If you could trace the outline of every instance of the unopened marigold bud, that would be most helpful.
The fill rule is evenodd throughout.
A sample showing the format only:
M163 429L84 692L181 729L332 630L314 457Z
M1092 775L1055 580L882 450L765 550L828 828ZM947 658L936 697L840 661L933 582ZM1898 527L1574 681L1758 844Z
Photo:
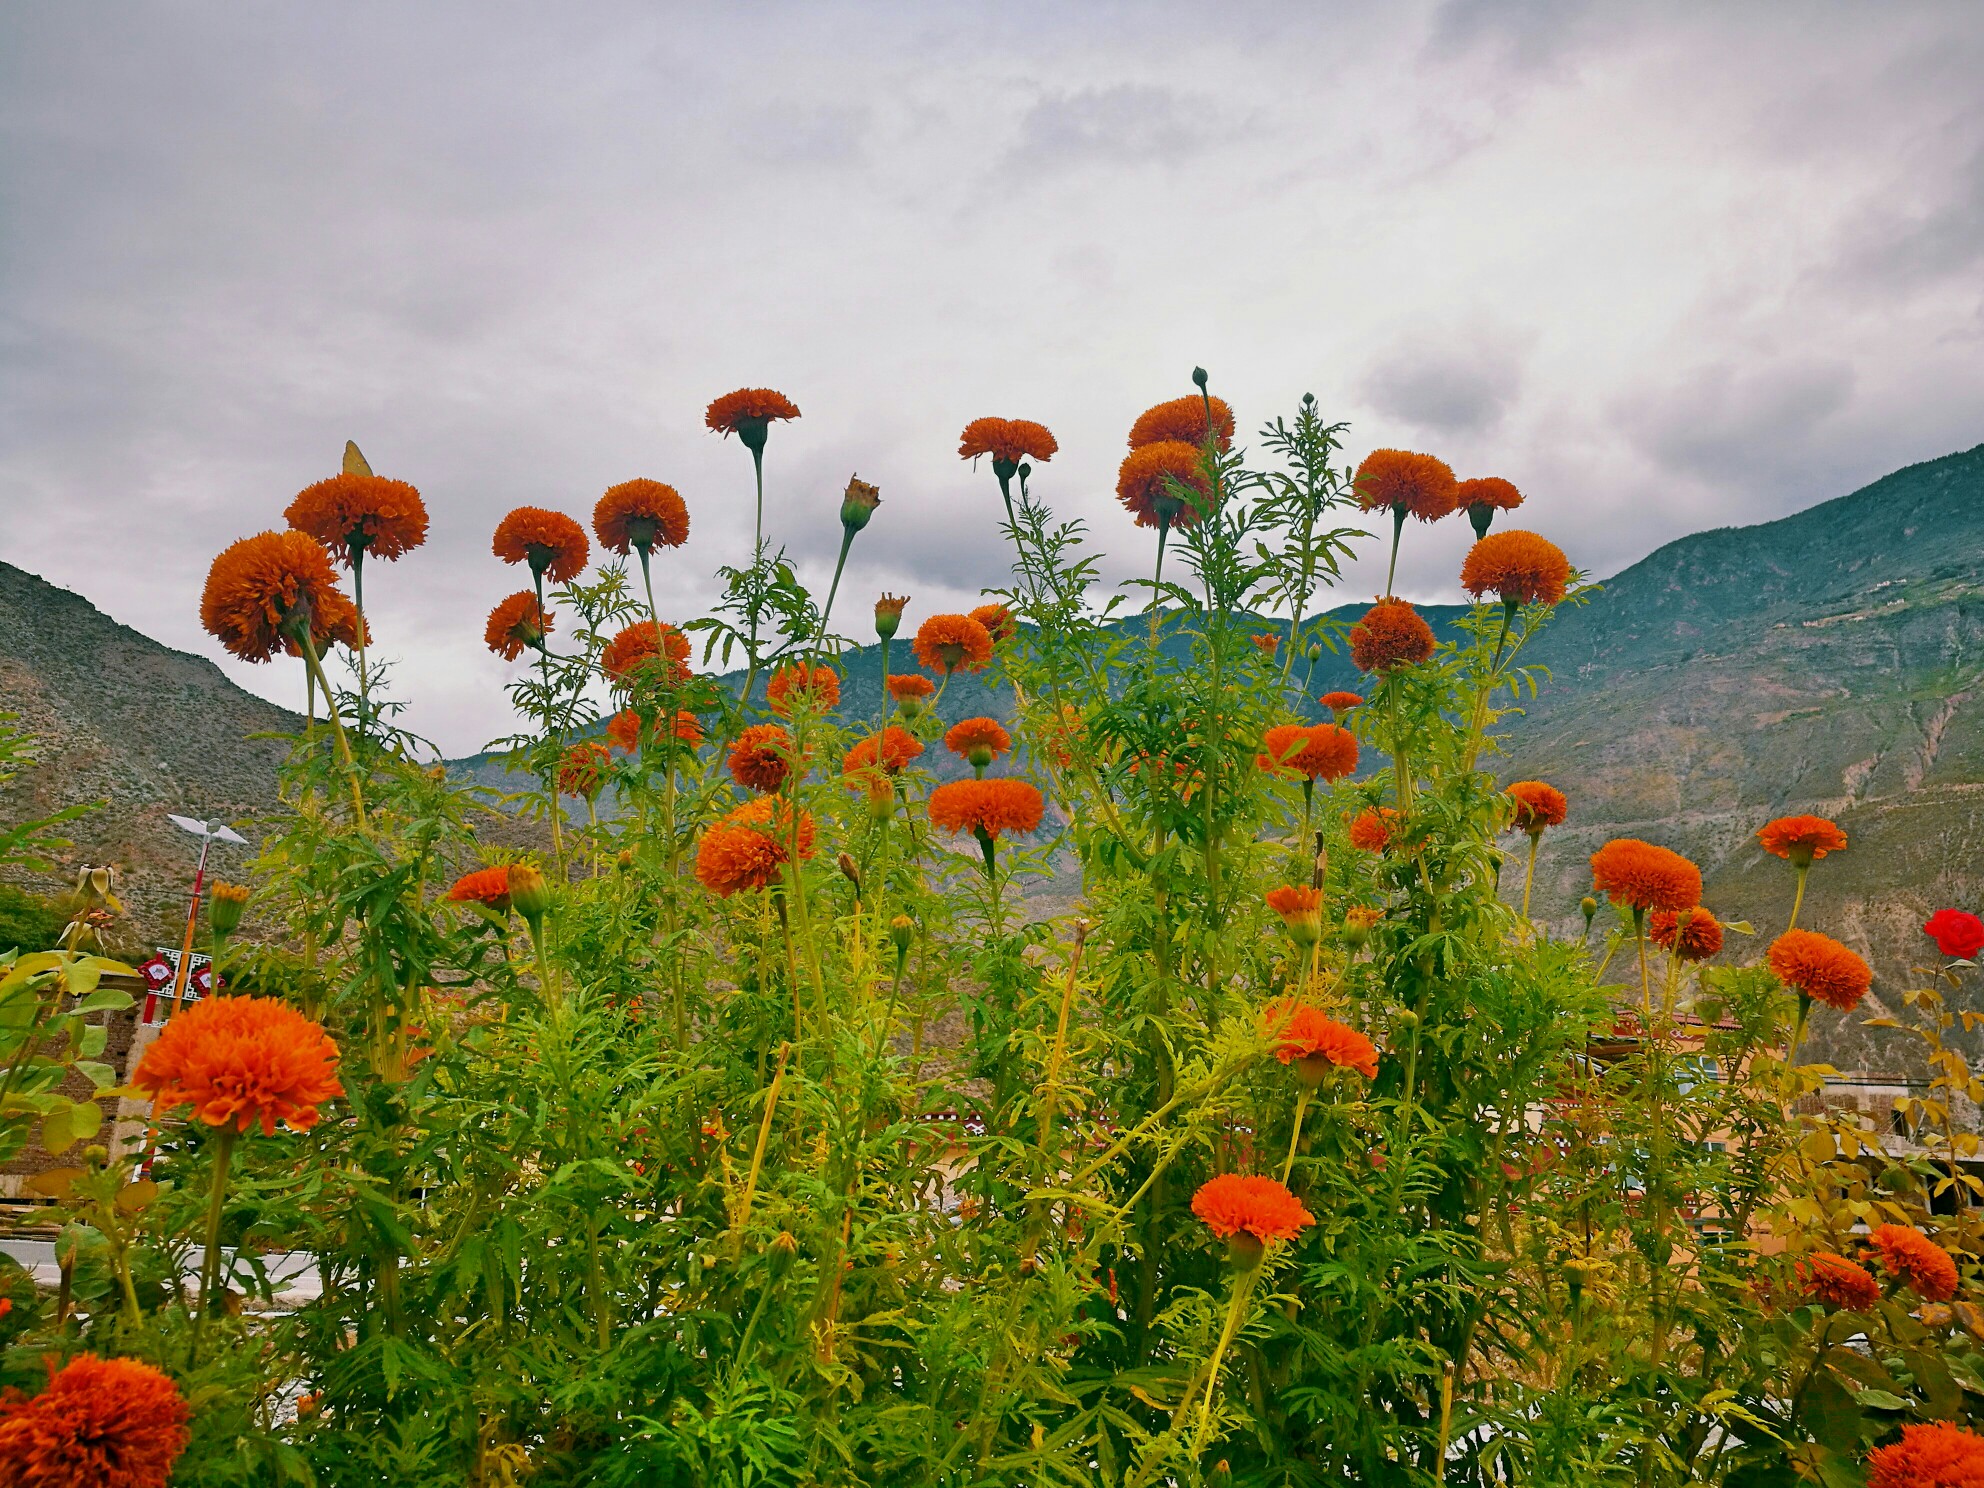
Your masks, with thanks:
M890 929L891 937L899 955L906 955L914 937L916 927L914 919L906 915L897 915L891 920Z
M886 593L875 601L874 613L876 633L879 639L890 640L898 631L904 609L909 601L908 597L896 597Z
M217 879L213 885L209 906L209 923L214 936L224 938L232 934L239 925L250 897L250 889Z
M510 865L508 878L511 907L535 928L550 908L550 890L545 878L537 868L529 864L519 863Z
M837 866L844 877L854 886L857 896L861 893L862 879L859 867L849 853L842 851L837 855Z
M878 488L872 484L864 482L857 477L851 477L845 492L839 518L849 533L859 532L867 525L880 501Z
M1588 895L1581 899L1579 908L1584 920L1587 934L1598 909L1598 900L1594 897Z
M632 849L622 849L617 856L617 867L622 871L631 870L634 865L635 858Z
M1192 374L1192 380L1202 391L1207 388L1209 381L1208 372L1202 367L1194 367Z

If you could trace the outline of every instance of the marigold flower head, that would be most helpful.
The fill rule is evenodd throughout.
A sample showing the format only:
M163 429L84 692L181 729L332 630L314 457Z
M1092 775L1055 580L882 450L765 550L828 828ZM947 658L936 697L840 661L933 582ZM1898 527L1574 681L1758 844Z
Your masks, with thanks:
M981 768L988 765L1011 749L1012 739L1006 730L992 717L978 717L964 720L951 727L944 736L944 746L958 756Z
M1367 511L1402 508L1424 522L1437 521L1458 509L1458 483L1449 465L1430 455L1382 448L1371 453L1359 466L1353 481L1360 507Z
M1560 549L1539 534L1512 528L1480 538L1465 557L1460 578L1462 587L1477 598L1492 590L1507 605L1539 604L1556 605L1565 596L1571 565Z
M1210 509L1211 487L1201 466L1200 449L1193 444L1167 439L1133 449L1120 465L1117 486L1118 499L1140 526L1190 528Z
M1271 658L1277 653L1280 637L1275 634L1253 634L1248 638L1258 651Z
M1935 911L1922 928L1935 942L1943 955L1961 959L1975 958L1984 947L1984 920L1973 914L1951 908Z
M688 637L671 625L643 619L625 627L607 644L601 655L601 666L609 681L622 688L631 687L644 671L652 668L659 678L669 683L679 683L689 676L688 660L692 648Z
M989 455L996 463L1015 466L1027 458L1047 463L1058 451L1058 443L1046 427L1034 421L986 417L973 420L965 426L960 438L959 454L962 459L973 460Z
M748 437L754 430L760 435L770 422L791 420L801 416L799 408L783 394L768 388L744 388L718 397L707 406L705 417L706 427L727 437L732 432Z
M1680 912L1662 909L1653 911L1649 919L1648 929L1651 940L1685 961L1696 962L1710 959L1720 952L1724 944L1724 929L1714 915L1703 906L1698 905Z
M1327 1016L1319 1009L1303 1003L1278 1002L1269 1004L1263 1015L1264 1032L1275 1041L1275 1057L1285 1065L1300 1061L1312 1075L1324 1073L1320 1065L1353 1069L1368 1079L1377 1076L1377 1050L1369 1037Z
M530 565L532 572L562 584L578 577L589 561L590 547L583 529L575 520L558 511L526 506L513 509L499 522L492 539L492 554L505 563Z
M459 877L449 890L448 899L454 902L469 902L481 904L500 912L507 912L511 906L511 900L508 865L497 865L472 871Z
M574 744L567 749L558 764L556 775L559 793L593 800L604 786L611 761L611 753L608 746L596 740L586 740Z
M788 714L796 697L802 694L809 697L813 710L820 711L831 710L839 705L841 698L840 678L832 669L824 665L810 666L802 661L782 668L773 673L767 684L766 697L771 710L782 715Z
M1071 705L1063 705L1058 715L1049 717L1040 728L1039 741L1056 769L1065 771L1073 767L1075 743L1086 736L1086 721L1078 710Z
M344 1094L336 1075L339 1051L322 1027L287 1005L270 998L221 995L195 1002L172 1018L143 1054L131 1083L152 1093L163 1112L188 1105L197 1119L215 1128L232 1123L242 1132L259 1123L265 1135L272 1135L279 1120L294 1130L307 1130L319 1120L318 1104Z
M1273 1179L1256 1175L1222 1174L1207 1181L1194 1194L1191 1210L1221 1240L1244 1234L1263 1247L1290 1239L1315 1222L1314 1218L1285 1186Z
M1355 735L1332 722L1313 725L1279 725L1268 729L1263 739L1264 751L1256 756L1257 765L1264 770L1299 774L1313 781L1319 779L1334 781L1352 774L1358 764L1359 750Z
M1499 510L1513 510L1522 505L1524 499L1518 488L1505 479L1497 477L1480 477L1459 482L1457 488L1457 505L1462 508L1484 506Z
M1870 1232L1871 1254L1888 1274L1907 1285L1927 1302L1942 1302L1955 1295L1960 1281L1956 1264L1949 1252L1931 1240L1920 1229L1896 1224L1883 1224Z
M878 736L871 736L860 741L847 752L843 764L843 774L852 778L877 769L891 777L899 773L924 752L922 743L900 727L890 725Z
M741 732L729 751L728 766L734 778L749 789L767 793L779 791L794 765L794 741L782 726L775 724L759 724L747 728Z
M492 609L485 629L485 642L490 650L507 660L516 660L527 647L536 647L553 628L551 614L540 604L533 591L519 591L502 600Z
M1541 781L1520 781L1510 785L1505 791L1514 804L1513 828L1535 835L1566 820L1568 803L1564 793Z
M37 1395L0 1404L0 1481L23 1488L167 1488L175 1463L190 1441L188 1406L172 1379L149 1365L130 1358L105 1358L82 1352L56 1370L51 1359L49 1386Z
M308 486L293 499L283 515L291 528L316 538L341 562L350 563L354 549L374 558L393 560L425 542L429 518L417 489L409 483L365 474L345 472Z
M1594 886L1615 904L1634 910L1666 909L1675 912L1699 904L1703 882L1698 867L1681 855L1638 839L1612 839L1591 856Z
M903 611L909 601L909 597L898 597L885 593L875 601L874 610L875 627L879 639L892 639L899 629Z
M1758 830L1758 838L1765 851L1802 867L1825 856L1830 852L1843 850L1847 845L1847 835L1831 820L1814 815L1799 815L1775 819Z
M914 641L914 652L919 663L928 669L948 675L958 670L979 671L992 659L994 644L991 634L982 623L966 615L942 614L929 617L919 626Z
M1899 1441L1873 1450L1867 1458L1867 1488L1984 1488L1984 1437L1947 1421L1903 1425Z
M1352 663L1365 672L1386 671L1423 662L1433 654L1437 643L1431 628L1408 602L1388 597L1376 602L1349 631Z
M353 612L350 600L338 591L329 553L315 538L298 531L266 532L233 543L214 558L201 599L201 624L233 655L251 662L262 662L287 649L307 620L314 643L328 637L342 615Z
M1340 720L1348 710L1364 705L1365 700L1360 694L1346 690L1339 690L1324 694L1318 700L1321 706L1330 710Z
M984 626L996 645L1004 643L1016 634L1017 622L1008 606L995 602L977 606L969 612L969 617Z
M321 654L330 643L353 648L372 643L369 624L362 622L354 602L341 592L334 591L325 596L313 615L312 631L314 644ZM295 643L285 639L284 652L293 657L301 657L302 653Z
M1818 1252L1797 1263L1795 1269L1802 1293L1812 1299L1850 1311L1863 1312L1870 1310L1881 1298L1881 1286L1864 1267L1842 1256L1828 1252Z
M1844 1012L1851 1012L1871 988L1872 971L1868 963L1849 948L1833 938L1808 930L1790 929L1778 937L1769 948L1766 960L1772 972L1787 986L1799 994Z
M1353 906L1345 911L1343 931L1345 941L1354 948L1360 947L1368 941L1371 932L1383 917L1381 909L1368 906Z
M1208 433L1207 399L1198 393L1159 403L1145 410L1133 423L1128 439L1130 450L1135 450L1163 442L1180 442L1198 449L1203 448ZM1223 454L1230 450L1236 427L1234 415L1225 400L1215 396L1209 399L1212 415L1210 427L1216 432L1218 450Z
M605 731L610 744L624 752L632 753L640 749L641 715L636 709L621 709L608 720ZM694 749L702 743L704 736L703 726L695 714L685 710L677 710L674 717L673 734L675 741ZM662 718L656 716L647 731L650 743L660 745L666 741Z
M935 685L926 678L915 674L890 674L886 682L887 691L896 702L924 700L934 695Z
M594 531L603 548L625 557L632 548L647 550L656 545L679 548L688 540L690 520L686 504L674 487L644 477L610 486L595 505L593 520Z
M811 814L801 810L795 822L793 803L781 797L763 796L742 803L706 830L699 842L695 870L700 883L723 898L745 889L761 889L778 881L796 840L799 859L811 858L814 851L815 826Z
M1044 818L1044 800L1038 788L1021 779L959 780L942 784L932 791L926 804L931 822L952 835L968 831L979 838L996 840L1003 835L1034 832Z
M1304 885L1283 885L1269 890L1265 896L1266 905L1282 919L1293 940L1300 946L1313 946L1321 937L1320 890Z
M1351 822L1348 829L1348 840L1351 846L1370 852L1384 852L1391 843L1400 815L1395 809L1382 806L1363 810Z

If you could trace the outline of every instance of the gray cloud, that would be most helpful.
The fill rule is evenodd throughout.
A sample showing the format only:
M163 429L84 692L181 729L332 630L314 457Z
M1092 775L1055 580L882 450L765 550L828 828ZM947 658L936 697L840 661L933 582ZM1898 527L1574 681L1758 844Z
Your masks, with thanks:
M0 7L0 552L170 644L218 656L196 621L205 566L227 541L265 526L356 437L378 469L419 484L434 516L429 545L367 583L380 650L398 657L414 725L461 751L509 729L505 665L480 648L481 617L518 579L490 556L489 532L511 504L550 504L582 517L607 484L644 474L677 484L695 513L692 541L656 574L663 608L685 619L713 602L716 566L745 559L753 522L749 457L700 426L706 400L736 385L778 385L806 411L776 433L767 459L767 528L823 590L838 548L837 495L851 471L881 484L885 504L852 553L838 608L856 634L874 590L913 594L913 616L965 604L1007 575L992 477L956 459L957 430L982 413L1040 418L1063 444L1035 482L1060 515L1086 521L1109 582L1146 573L1152 547L1115 506L1112 484L1129 421L1205 365L1252 432L1307 391L1353 422L1346 457L1401 443L1522 486L1533 524L1602 572L1692 528L1771 516L1980 438L1973 393L1984 370L1984 299L1975 265L1984 120L1974 101L1975 26L1964 7L1681 6L1402 4L1293 27L1285 4L1239 0L1208 27L1204 8L778 3L699 11L616 0L555 12L445 1L365 16L283 0L245 12L140 6ZM1450 598L1465 531L1413 531L1400 563L1408 593ZM223 662L242 683L294 704L301 676ZM1345 576L1352 596L1383 582L1378 545Z

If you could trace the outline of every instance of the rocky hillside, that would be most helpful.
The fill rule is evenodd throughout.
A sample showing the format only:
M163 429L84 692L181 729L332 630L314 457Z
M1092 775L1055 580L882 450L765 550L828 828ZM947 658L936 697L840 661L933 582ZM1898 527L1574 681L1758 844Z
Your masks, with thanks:
M39 759L0 798L0 818L11 821L40 817L77 802L102 801L104 806L62 829L76 847L63 856L72 863L116 863L121 867L120 891L134 915L134 932L144 940L176 935L198 842L169 825L167 813L245 823L274 804L283 744L256 735L289 732L300 718L237 687L209 660L169 649L111 620L83 598L0 561L0 711L20 715L20 726L36 736ZM241 876L249 851L238 847L216 852L220 873Z
M1701 861L1713 910L1773 935L1789 912L1791 872L1755 847L1754 828L1772 815L1811 809L1844 824L1853 847L1814 869L1803 922L1842 936L1876 962L1876 998L1890 1010L1930 948L1917 927L1941 905L1984 908L1984 578L1984 447L1904 469L1862 490L1774 523L1700 534L1669 545L1607 581L1590 603L1565 613L1525 659L1548 666L1552 677L1523 716L1507 718L1506 778L1545 777L1571 794L1573 818L1545 843L1536 906L1568 930L1588 883L1587 854L1610 835L1645 836ZM47 760L0 809L15 818L81 799L108 798L109 810L77 826L78 858L126 861L139 904L167 903L182 883L188 843L163 823L165 811L243 817L269 804L280 746L250 736L294 726L295 717L239 690L207 661L165 649L110 621L82 600L0 563L0 711L18 711L47 741ZM872 717L880 708L879 649L870 646L844 657L846 711ZM1890 1067L1898 1056L1835 1024L1820 1045L1842 1065ZM945 700L948 717L1003 709L979 680L959 677ZM1345 660L1325 658L1314 689L1359 685ZM465 778L503 782L501 762L483 755L456 765ZM906 638L892 657L898 671L910 667ZM1435 626L1451 623L1458 610L1432 608Z

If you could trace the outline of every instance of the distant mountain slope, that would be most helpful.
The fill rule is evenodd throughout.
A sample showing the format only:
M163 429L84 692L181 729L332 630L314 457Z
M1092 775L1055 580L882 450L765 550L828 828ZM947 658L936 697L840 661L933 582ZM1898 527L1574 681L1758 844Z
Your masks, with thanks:
M107 806L65 827L76 862L118 862L125 870L119 887L149 938L180 918L197 843L164 820L167 813L238 821L273 808L283 745L254 735L295 729L301 718L240 689L209 660L170 649L111 620L83 598L0 561L0 711L16 713L38 740L40 759L0 800L0 815L15 821L79 802L103 799ZM233 847L219 861L221 872L241 876L248 850Z
M1984 446L1901 470L1862 490L1773 523L1703 533L1669 544L1607 581L1592 602L1563 614L1524 659L1548 666L1552 678L1522 716L1508 718L1503 778L1545 777L1570 793L1573 816L1544 845L1536 906L1563 930L1575 929L1590 851L1610 835L1640 835L1695 856L1707 873L1709 905L1725 918L1753 921L1759 941L1733 940L1733 954L1754 957L1789 913L1791 872L1755 847L1754 828L1773 815L1811 809L1840 819L1853 846L1815 868L1802 920L1869 952L1877 967L1876 999L1888 1008L1930 948L1917 927L1932 909L1948 904L1984 911ZM78 829L82 857L126 857L141 901L159 884L179 893L188 852L162 821L165 810L238 817L271 804L280 746L247 736L296 726L295 716L240 691L207 661L165 649L110 621L81 599L0 563L0 709L22 712L48 742L49 765L25 779L26 800L0 800L0 813L16 817L97 795L112 798L112 811ZM866 646L843 657L845 713L873 718L882 708L879 647ZM1892 1064L1855 1027L1828 1023L1818 1046L1843 1064ZM957 677L944 698L947 718L1010 711L978 678ZM1324 657L1311 690L1362 685L1344 657ZM505 783L501 760L484 755L456 763L460 776ZM913 669L907 635L891 649L892 670ZM1423 612L1444 630L1462 611L1434 605Z

